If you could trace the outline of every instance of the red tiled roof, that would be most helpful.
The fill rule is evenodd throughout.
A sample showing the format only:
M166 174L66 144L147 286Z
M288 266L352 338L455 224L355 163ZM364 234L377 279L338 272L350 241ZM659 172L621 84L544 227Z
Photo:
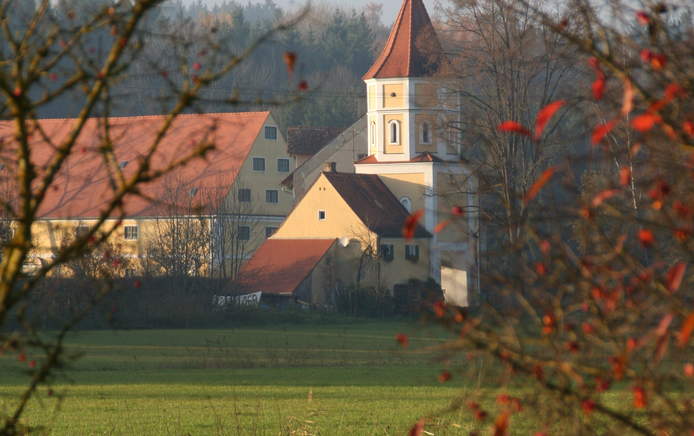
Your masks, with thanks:
M203 159L195 159L164 177L141 186L141 192L146 196L161 201L151 202L139 196L130 195L125 198L125 215L132 217L166 215L176 212L170 203L175 203L188 210L192 207L218 207L226 196L262 127L269 116L268 112L249 113L201 114L181 115L175 120L152 160L153 169L162 168L189 152L192 145L204 141L215 144L216 148ZM39 212L41 218L96 218L112 196L109 175L98 150L103 138L103 119L94 118L87 121L71 155L55 180L55 190L50 190ZM110 131L116 157L126 177L137 167L137 161L148 148L158 129L165 120L165 116L110 117ZM45 119L39 121L40 126L53 143L60 143L70 131L74 123L74 119ZM42 139L38 138L31 143L33 163L40 169L55 155L55 147ZM4 120L0 125L0 139L8 146L3 150L4 158L12 157L13 123Z
M370 230L383 237L398 238L402 237L402 230L409 213L377 175L323 172L326 177L350 207ZM415 231L415 237L431 237L430 233L419 225Z
M368 164L391 163L411 163L434 162L445 162L436 156L435 156L428 152L419 154L412 159L407 161L399 161L395 162L391 161L379 161L375 155L371 155L364 158L354 163L357 164Z
M305 155L312 156L339 135L345 129L332 127L289 127L287 133L287 148L289 153L293 155Z
M254 254L250 260L242 266L239 281L242 287L253 292L259 291L274 294L292 294L309 275L337 240L334 239L268 239Z
M433 26L422 0L404 0L403 4L382 53L367 73L363 76L363 80L375 78L417 77L428 77L447 72L450 66L449 62L444 53Z

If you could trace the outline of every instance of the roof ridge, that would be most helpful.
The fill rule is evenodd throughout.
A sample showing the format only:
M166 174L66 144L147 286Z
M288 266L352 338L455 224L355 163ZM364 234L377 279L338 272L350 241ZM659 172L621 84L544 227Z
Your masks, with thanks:
M271 111L251 111L249 112L222 112L200 113L186 113L177 115L176 118L183 117L187 118L195 116L220 116L243 115L269 115ZM119 116L111 116L105 117L112 120L129 119L127 120L142 119L153 119L166 117L171 114L151 114L149 115ZM36 121L46 122L55 121L73 121L79 119L79 117L59 117L55 118L36 118ZM87 120L96 119L103 119L103 116L92 116L87 118Z

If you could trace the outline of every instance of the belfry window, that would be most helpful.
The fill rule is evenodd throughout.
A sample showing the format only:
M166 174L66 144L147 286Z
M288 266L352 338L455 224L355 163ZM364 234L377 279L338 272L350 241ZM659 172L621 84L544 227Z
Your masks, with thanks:
M430 125L428 122L424 122L421 126L421 143L424 144L430 144L431 142L431 136Z
M399 144L400 142L400 123L394 120L389 122L389 140L390 144Z

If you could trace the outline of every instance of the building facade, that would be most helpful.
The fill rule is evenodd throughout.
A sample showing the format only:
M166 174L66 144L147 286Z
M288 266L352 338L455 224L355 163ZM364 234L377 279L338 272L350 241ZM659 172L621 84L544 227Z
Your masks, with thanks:
M424 281L430 278L439 283L448 302L460 306L470 305L478 286L478 239L479 235L477 181L469 167L461 159L457 126L460 115L459 99L448 84L451 67L442 49L422 0L405 0L383 51L364 77L367 89L368 109L365 132L368 155L354 163L354 173L337 173L330 161L322 174L310 187L272 239L333 239L341 242L337 247L339 261L333 273L341 286L375 286L389 289L413 279ZM402 231L409 214L422 217L413 238L406 238ZM365 258L374 259L378 266L373 273L355 274L354 269L360 270ZM255 257L252 262L257 272L261 266L269 274L275 274L271 262ZM315 296L316 292L329 294L329 290L314 289L314 300L330 301L329 295ZM260 283L249 280L247 286L256 291L265 291ZM388 216L387 230L378 226ZM292 295L293 289L283 289L284 295Z
M107 241L110 251L116 250L127 261L130 273L218 275L232 278L242 263L270 236L278 229L293 205L292 195L281 188L280 183L294 168L293 159L287 154L286 143L269 111L249 113L193 114L178 116L157 148L153 161L155 168L164 168L188 152L193 145L202 143L214 145L204 158L197 158L153 181L141 185L139 193L128 194L124 200L123 214L107 220L104 231L118 225ZM104 119L88 119L69 159L59 173L39 212L39 218L33 226L33 248L27 267L28 272L51 260L68 242L88 232L112 197L112 174L104 164L99 148L108 140L112 145L120 169L126 178L137 166L136 162L146 151L166 116L108 118L110 138L104 136ZM69 119L46 119L38 121L46 137L32 140L33 163L39 167L54 156L56 146L70 131L76 121ZM0 137L6 139L3 160L4 180L12 180L12 123L0 121ZM73 273L68 266L58 273L69 275Z

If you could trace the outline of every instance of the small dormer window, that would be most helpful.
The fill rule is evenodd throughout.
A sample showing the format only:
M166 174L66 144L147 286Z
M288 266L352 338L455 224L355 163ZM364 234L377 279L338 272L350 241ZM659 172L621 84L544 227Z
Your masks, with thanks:
M277 127L271 126L266 126L265 129L265 138L269 140L276 140L277 138Z
M424 144L431 144L431 130L430 125L428 122L424 122L421 126L421 143Z
M389 143L392 144L399 144L400 142L400 123L394 120L389 122Z

